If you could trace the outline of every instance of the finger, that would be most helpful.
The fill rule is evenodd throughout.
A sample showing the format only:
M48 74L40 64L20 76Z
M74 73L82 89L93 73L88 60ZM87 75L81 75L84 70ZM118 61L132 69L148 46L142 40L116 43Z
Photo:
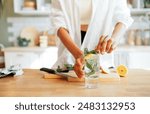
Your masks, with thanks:
M104 54L106 50L107 42L108 36L106 36L103 41L101 48L101 53Z
M78 74L78 76L77 74L78 78L83 78L84 76L85 75Z
M112 44L110 49L109 49L108 53L110 53L116 49L116 46Z
M107 53L110 49L112 44L112 40L110 38L107 43L106 50Z
M102 43L105 37L105 36L102 35L99 40L99 42L97 46L97 50L101 50Z
M83 71L81 72L82 71L78 72L78 77L80 77L80 78L84 76L84 72Z
M108 35L105 37L104 38L101 45L101 54L104 54L106 50L107 43L108 39Z
M74 66L74 70L78 72L82 72L83 70L83 66L82 66L78 64L77 64Z
M100 50L97 48L95 48L95 51L98 53L100 53Z
M108 52L109 53L111 53L113 50L113 48L111 47Z
M74 70L77 76L80 78L84 76L83 65L79 65L77 62L74 66Z
M83 69L85 60L83 59L77 59L76 63L78 67L78 68L82 70Z
M115 41L112 45L112 47L114 50L117 46L117 43Z
M73 70L75 71L75 72L78 77L81 78L85 75L84 74L83 70L80 71L78 68Z
M101 54L104 54L106 49L107 42L103 42L102 45L101 50Z

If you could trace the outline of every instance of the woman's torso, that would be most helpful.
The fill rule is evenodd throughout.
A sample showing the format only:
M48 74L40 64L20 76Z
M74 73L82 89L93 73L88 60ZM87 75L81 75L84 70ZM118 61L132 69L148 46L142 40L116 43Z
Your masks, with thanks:
M81 27L81 31L87 31L89 23L90 23L92 12L92 0L77 0L77 4L79 8L80 21Z

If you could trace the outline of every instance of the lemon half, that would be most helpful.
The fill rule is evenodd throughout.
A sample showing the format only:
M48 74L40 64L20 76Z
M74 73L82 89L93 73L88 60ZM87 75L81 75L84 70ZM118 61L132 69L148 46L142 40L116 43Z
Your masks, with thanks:
M121 77L125 77L126 76L128 72L128 68L127 67L123 65L119 65L117 68L117 72Z

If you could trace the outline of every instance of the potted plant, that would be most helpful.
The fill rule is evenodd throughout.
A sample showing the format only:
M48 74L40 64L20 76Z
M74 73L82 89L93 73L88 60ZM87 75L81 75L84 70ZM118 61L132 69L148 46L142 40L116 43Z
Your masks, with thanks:
M28 45L30 42L30 40L25 38L23 38L19 36L17 39L18 43L19 46L24 47L28 46Z
M150 0L144 0L144 4L145 8L150 8Z

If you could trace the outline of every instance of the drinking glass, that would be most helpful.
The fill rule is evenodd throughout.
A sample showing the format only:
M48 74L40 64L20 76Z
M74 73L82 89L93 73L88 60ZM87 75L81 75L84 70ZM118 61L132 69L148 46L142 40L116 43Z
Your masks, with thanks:
M88 58L85 59L85 65L84 69L85 75L85 88L98 88L99 79L100 71L99 56L96 54L90 54Z

